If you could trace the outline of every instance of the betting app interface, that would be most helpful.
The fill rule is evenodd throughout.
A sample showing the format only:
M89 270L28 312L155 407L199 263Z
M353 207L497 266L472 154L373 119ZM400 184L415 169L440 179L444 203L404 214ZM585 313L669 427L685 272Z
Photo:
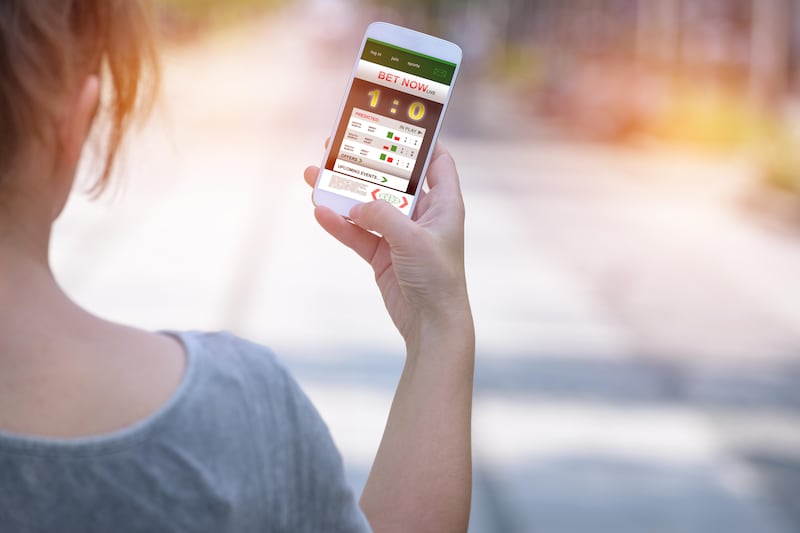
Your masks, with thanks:
M372 39L367 39L345 105L319 185L320 189L365 202L382 198L408 215L416 191L422 179L422 173L456 69L455 64Z

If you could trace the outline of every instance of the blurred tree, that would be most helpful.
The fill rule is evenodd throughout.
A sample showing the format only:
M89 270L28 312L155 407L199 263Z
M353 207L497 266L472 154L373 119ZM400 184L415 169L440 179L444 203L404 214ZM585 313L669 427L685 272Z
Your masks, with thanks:
M167 39L180 41L194 38L211 28L237 23L250 18L255 14L282 4L287 0L157 0L156 3L162 32Z
M637 57L642 63L656 62L669 65L674 64L678 56L680 32L681 0L660 0L656 2L645 0L640 0L638 5L636 48Z
M749 89L752 96L759 105L770 108L780 105L789 88L791 31L792 27L792 15L796 15L797 2L792 0L752 0L752 28Z

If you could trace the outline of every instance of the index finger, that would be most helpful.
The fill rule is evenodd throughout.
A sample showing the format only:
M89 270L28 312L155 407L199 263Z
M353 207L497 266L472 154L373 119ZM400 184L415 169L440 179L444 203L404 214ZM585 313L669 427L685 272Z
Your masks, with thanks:
M318 176L320 171L320 168L316 166L310 166L305 169L304 174L304 180L309 186L314 187Z

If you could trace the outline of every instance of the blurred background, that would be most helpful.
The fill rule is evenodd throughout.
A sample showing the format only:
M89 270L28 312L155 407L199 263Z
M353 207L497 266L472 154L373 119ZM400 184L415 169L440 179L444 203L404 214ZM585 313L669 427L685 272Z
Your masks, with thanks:
M368 267L316 227L303 167L320 163L365 27L373 20L386 20L445 37L462 45L466 57L441 137L457 159L467 206L467 269L478 337L474 422L473 533L669 532L790 533L800 529L800 0L406 0L158 0L164 72L161 97L151 119L132 136L112 191L96 202L77 191L55 229L54 272L74 298L98 314L147 328L227 330L271 346L295 373L326 419L343 455L354 490L360 492L377 447L404 357L402 341L391 325ZM82 171L89 183L92 164Z

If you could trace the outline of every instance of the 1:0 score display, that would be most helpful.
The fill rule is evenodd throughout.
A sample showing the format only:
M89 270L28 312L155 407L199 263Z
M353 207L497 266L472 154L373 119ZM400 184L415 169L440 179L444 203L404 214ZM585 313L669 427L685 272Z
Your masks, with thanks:
M419 121L424 118L426 110L425 106L422 102L416 101L410 104L407 109L407 115L410 120ZM381 89L373 89L367 93L371 98L369 104L370 107L374 109L378 107L380 101L381 93ZM394 99L388 112L396 116L400 101L399 99Z

